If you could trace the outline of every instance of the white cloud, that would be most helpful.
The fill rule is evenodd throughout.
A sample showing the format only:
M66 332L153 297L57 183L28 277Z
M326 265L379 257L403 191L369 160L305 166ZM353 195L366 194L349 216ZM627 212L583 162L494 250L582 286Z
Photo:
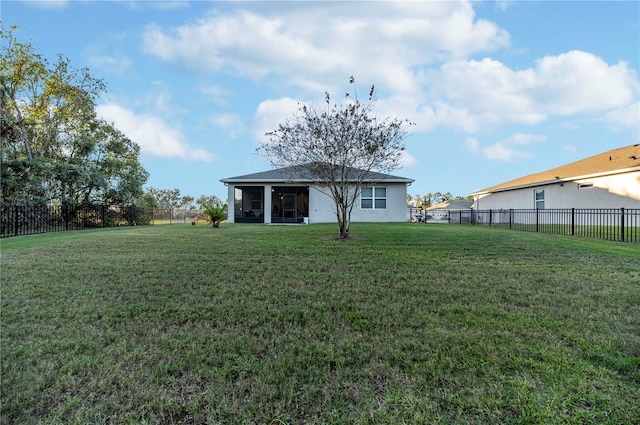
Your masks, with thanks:
M30 7L42 9L61 9L66 8L70 4L70 0L41 0L37 1L27 1L23 3Z
M487 159L508 162L515 162L523 159L534 158L534 154L522 148L531 144L545 141L546 137L539 135L517 133L490 146L482 147L477 139L472 137L467 137L464 142L465 147L470 154L482 156Z
M164 61L202 72L217 71L228 68L237 74L257 79L267 76L275 76L292 85L304 86L304 82L330 79L338 75L356 75L363 81L373 81L392 90L411 91L417 87L412 67L455 58L463 58L478 52L494 50L509 45L509 35L493 23L477 18L469 2L384 2L346 3L306 2L299 4L287 2L267 9L254 4L239 3L243 9L230 13L214 13L194 23L170 29L164 29L156 25L150 25L145 29L144 44L146 52ZM248 10L252 7L260 11Z
M103 72L120 76L127 76L131 71L132 60L125 55L120 55L116 56L112 55L99 55L89 57L89 64L93 67L97 68Z
M200 89L202 93L212 98L215 103L222 105L227 105L227 99L233 94L231 90L224 86L220 85L209 85Z
M637 75L624 61L610 66L600 58L587 52L572 51L558 56L548 56L540 60L534 67L518 71L513 70L498 61L486 58L480 61L457 61L445 63L439 70L425 73L425 82L431 88L430 95L441 102L441 107L436 114L443 125L452 126L473 133L484 127L493 127L506 123L533 125L544 121L551 115L574 115L607 110L617 107L622 107L632 101L638 90ZM465 117L461 122L459 117Z
M209 120L214 125L227 131L231 139L236 139L243 133L244 129L244 125L239 115L227 113L221 114L214 114L210 115Z
M170 11L178 9L189 8L189 0L175 0L171 1L167 0L147 1L142 1L138 0L136 1L129 1L129 8L132 10L138 10L153 9L165 11Z
M279 124L284 123L288 120L292 119L301 105L299 101L288 97L277 99L269 99L260 103L253 118L253 124L254 138L263 144L269 140L264 133L276 130Z
M632 101L638 89L638 82L636 73L624 62L620 62L614 65L609 65L602 59L590 53L581 51L571 51L557 56L547 56L538 61L534 71L536 79L529 93L533 101L550 114L568 115L586 112L601 111L625 105Z
M480 61L462 61L450 62L443 65L440 70L431 72L426 76L432 95L446 105L443 109L443 121L450 121L445 118L449 111L456 111L463 110L466 116L473 117L479 122L469 125L469 128L475 131L483 125L495 125L506 121L529 124L537 123L543 120L545 116L536 112L531 100L522 92L532 84L535 76L531 70L517 72L510 69L498 61L490 59L484 59ZM455 115L462 115L459 111Z
M472 154L476 155L480 154L482 150L481 149L479 142L476 138L472 137L467 137L464 141L464 145L467 151Z
M515 0L499 0L495 2L495 9L500 11L503 12L507 11L511 6L515 4Z
M407 150L403 150L401 154L400 161L400 166L401 168L414 166L418 164L419 162L416 157L412 156Z
M128 137L139 145L143 154L161 157L173 157L185 160L211 162L217 159L216 155L203 149L190 147L181 133L158 117L150 114L138 114L115 103L110 103L97 106L97 114L107 122L111 122Z
M604 117L604 121L613 127L617 131L629 136L629 139L637 143L640 142L640 102L636 102L627 106L610 111Z
M447 127L473 134L511 124L530 126L542 123L554 115L568 116L603 113L626 106L637 98L638 81L636 72L626 63L609 64L594 54L577 50L541 58L527 68L515 69L495 59L468 60L469 56L493 51L510 46L510 35L494 23L476 17L472 2L366 2L316 2L256 3L238 3L239 9L231 11L213 11L198 21L172 28L150 25L144 30L144 51L163 61L198 73L225 72L267 83L284 91L291 87L297 90L295 95L319 100L326 89L333 95L343 93L348 75L355 75L359 85L374 83L385 90L380 94L379 111L402 118L409 118L417 122L416 131L430 131L438 127ZM275 107L274 101L266 100L256 111L256 138L263 141L265 109ZM227 94L212 86L210 93L223 105ZM508 3L503 1L495 6L504 10ZM278 120L267 127L271 130L282 120ZM287 111L287 118L294 112L294 108ZM612 115L608 122L616 122Z

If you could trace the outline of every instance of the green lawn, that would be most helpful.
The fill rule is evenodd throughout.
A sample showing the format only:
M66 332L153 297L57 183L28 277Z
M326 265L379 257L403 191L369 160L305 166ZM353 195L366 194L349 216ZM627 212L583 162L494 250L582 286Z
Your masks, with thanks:
M1 423L83 424L96 423L381 424L409 423L632 424L640 420L640 249L638 245L512 231L475 226L407 224L352 224L353 241L337 242L326 237L337 233L337 225L281 226L223 224L218 230L200 225L153 226L38 235L1 240Z

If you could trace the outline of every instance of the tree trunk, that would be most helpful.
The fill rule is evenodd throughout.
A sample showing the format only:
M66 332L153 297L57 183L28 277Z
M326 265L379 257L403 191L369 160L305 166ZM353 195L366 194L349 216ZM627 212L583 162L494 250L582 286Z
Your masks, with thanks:
M339 239L347 239L349 236L349 222L350 222L346 205L336 205L336 210L339 229Z
M16 111L18 118L22 141L23 141L27 158L30 163L33 162L33 157L30 145L28 138L26 127L22 113L15 98L12 96L11 100L12 100L14 108Z

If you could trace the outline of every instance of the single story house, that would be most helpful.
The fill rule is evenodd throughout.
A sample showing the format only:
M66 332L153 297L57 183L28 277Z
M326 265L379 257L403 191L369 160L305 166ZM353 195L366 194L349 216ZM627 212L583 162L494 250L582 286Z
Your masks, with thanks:
M469 210L472 205L472 201L458 200L448 200L439 203L430 207L426 208L426 220L449 220L450 216L449 215L451 211Z
M220 181L228 187L229 223L319 223L336 221L336 208L328 188L316 180L306 167L286 167L277 169L222 179ZM372 171L368 173L361 187L361 192L352 211L351 222L406 222L406 209L407 187L415 180Z
M634 145L618 148L578 161L542 172L529 175L484 189L473 193L474 201L473 207L477 210L502 209L553 209L576 208L582 209L593 208L640 208L640 143Z

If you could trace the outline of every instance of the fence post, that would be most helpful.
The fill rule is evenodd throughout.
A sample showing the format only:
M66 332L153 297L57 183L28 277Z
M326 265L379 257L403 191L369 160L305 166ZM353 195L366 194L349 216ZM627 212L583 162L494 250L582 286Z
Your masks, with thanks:
M512 229L513 215L513 210L512 207L509 211L509 227L510 231Z
M620 211L621 211L620 218L621 238L621 242L625 242L625 210L623 206Z
M571 208L571 235L574 236L575 236L575 208Z
M493 225L492 224L492 209L490 209L489 212L489 226Z
M536 208L536 232L539 232L539 210L540 209Z
M16 205L14 208L14 236L18 236L19 234L19 226L18 228L19 222L18 218L19 212L19 207Z

